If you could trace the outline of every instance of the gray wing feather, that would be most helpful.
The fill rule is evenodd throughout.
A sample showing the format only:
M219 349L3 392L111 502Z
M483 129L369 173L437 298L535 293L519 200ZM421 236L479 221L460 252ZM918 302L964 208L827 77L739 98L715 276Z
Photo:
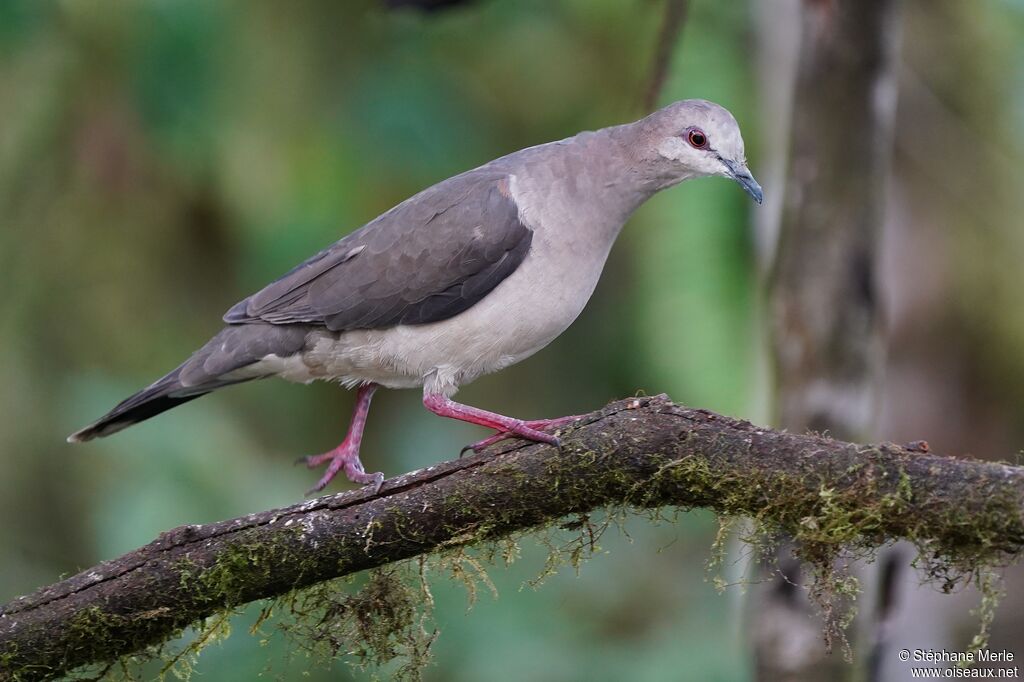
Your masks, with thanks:
M69 442L85 441L111 434L224 386L257 378L257 376L230 376L231 372L273 354L283 357L297 353L303 346L310 328L301 326L276 327L268 324L229 327L222 330L180 366L148 387L125 399L99 420L69 436Z
M312 327L298 325L280 326L265 324L225 327L176 370L179 383L185 390L195 388L208 391L210 385L225 380L225 376L238 369L258 361L272 354L282 357L287 357L301 350ZM234 379L226 379L230 384Z
M518 208L509 194L507 174L483 168L451 178L416 195L312 257L260 291L230 308L223 321L234 324L256 323L321 325L333 331L387 327L399 324L422 324L450 318L474 305L516 269L529 251L533 233L520 219Z

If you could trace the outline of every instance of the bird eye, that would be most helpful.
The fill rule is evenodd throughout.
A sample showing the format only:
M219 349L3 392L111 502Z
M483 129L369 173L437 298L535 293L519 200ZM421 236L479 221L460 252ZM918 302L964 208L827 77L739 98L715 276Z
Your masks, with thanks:
M692 129L688 132L687 139L690 145L698 149L702 149L707 147L708 141L707 136L699 129Z

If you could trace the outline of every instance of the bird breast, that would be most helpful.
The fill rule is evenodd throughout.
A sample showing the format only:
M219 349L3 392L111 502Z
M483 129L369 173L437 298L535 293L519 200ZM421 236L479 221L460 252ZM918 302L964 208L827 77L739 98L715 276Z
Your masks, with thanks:
M338 380L350 386L371 381L394 389L423 385L425 391L452 395L460 385L523 360L550 343L576 319L594 291L612 245L627 216L604 210L598 202L583 201L571 193L580 191L581 177L576 168L548 166L548 176L533 172L529 183L518 182L514 174L510 176L510 191L520 210L521 218L534 232L530 250L520 266L474 306L446 320L421 325L401 325L385 329L348 331L335 334L319 331L302 358L315 378Z
M292 380L330 379L350 385L372 382L392 388L409 388L422 385L426 391L451 395L463 384L521 361L549 344L576 319L593 293L611 245L588 245L589 254L572 240L557 240L553 230L538 229L527 257L519 267L476 305L446 320L420 325L401 325L385 329L348 331L339 333L316 332L301 359L309 371L309 377L298 371Z

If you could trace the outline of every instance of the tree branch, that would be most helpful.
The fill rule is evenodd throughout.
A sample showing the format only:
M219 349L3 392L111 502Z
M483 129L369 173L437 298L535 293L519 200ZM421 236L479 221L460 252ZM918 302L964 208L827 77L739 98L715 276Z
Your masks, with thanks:
M586 417L564 435L561 449L509 441L483 454L448 462L387 481L376 496L360 490L323 497L290 507L208 525L180 527L165 533L148 545L0 607L0 680L42 680L86 663L106 661L162 641L184 627L219 610L442 548L476 543L608 505L706 507L723 514L749 516L770 530L785 530L813 548L875 547L896 538L910 538L933 559L967 571L1013 558L1024 544L1024 468L932 455L889 444L862 446L818 436L776 432L706 411L683 408L662 396L619 401Z
M649 81L642 102L642 110L645 115L654 110L669 73L670 64L685 23L688 11L689 0L666 0L665 13L657 40Z

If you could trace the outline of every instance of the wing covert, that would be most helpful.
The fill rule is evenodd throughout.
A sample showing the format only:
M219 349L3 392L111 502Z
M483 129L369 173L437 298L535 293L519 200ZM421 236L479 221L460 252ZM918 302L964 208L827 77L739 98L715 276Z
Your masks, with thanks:
M400 324L422 324L447 319L473 306L520 266L529 251L533 233L520 219L518 207L509 192L507 174L481 169L453 177L418 194L325 249L253 295L233 306L223 317L226 323L318 324L334 331L388 327Z

